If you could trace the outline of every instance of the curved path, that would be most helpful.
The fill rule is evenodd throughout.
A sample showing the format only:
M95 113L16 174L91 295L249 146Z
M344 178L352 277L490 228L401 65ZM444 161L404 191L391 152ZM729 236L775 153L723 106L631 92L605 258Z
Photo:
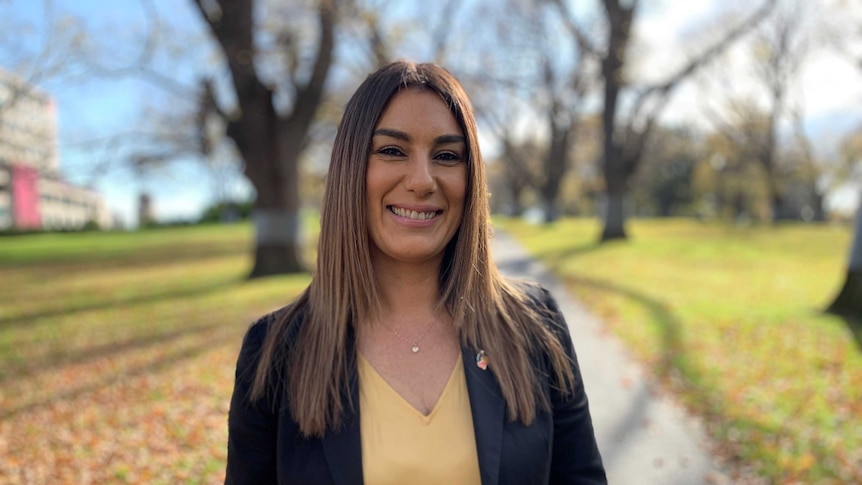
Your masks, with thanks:
M582 305L569 294L549 271L536 261L510 235L498 230L492 242L492 252L503 274L537 280L554 295L570 327L588 396L597 439L611 485L673 485L724 484L730 482L714 463L707 449L707 442L696 421L687 416L683 410L649 384L642 369L627 354L625 350Z

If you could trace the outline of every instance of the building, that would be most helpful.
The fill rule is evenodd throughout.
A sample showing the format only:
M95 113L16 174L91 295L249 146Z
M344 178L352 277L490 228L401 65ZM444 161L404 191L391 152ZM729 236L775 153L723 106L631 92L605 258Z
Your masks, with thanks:
M112 223L111 215L100 196L91 190L73 185L63 180L59 168L56 108L51 97L7 72L0 70L0 230L72 230L84 228L90 222L107 229Z

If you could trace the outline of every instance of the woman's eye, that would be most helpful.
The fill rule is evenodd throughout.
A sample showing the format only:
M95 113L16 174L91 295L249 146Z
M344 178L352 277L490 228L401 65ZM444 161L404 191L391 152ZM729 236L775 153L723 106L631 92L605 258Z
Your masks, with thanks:
M378 150L379 154L391 156L402 156L403 152L399 149L395 147L385 147Z
M459 154L451 152L440 152L435 158L438 160L451 163L460 161L462 157Z

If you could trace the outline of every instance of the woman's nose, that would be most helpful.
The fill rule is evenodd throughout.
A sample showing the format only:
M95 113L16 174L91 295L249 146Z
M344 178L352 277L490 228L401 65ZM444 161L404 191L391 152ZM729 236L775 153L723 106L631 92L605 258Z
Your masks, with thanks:
M408 190L416 193L421 196L426 196L435 190L436 184L432 171L433 161L427 156L421 156L412 157L408 164L405 183Z

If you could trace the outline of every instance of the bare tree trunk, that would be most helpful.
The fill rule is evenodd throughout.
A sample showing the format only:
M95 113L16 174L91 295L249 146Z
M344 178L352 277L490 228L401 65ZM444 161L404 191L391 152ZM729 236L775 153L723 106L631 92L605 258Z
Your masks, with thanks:
M778 176L778 143L777 136L779 119L785 109L785 83L789 82L788 76L782 77L779 73L781 69L775 66L772 80L769 84L772 92L772 106L768 118L767 136L763 152L762 163L768 178L767 183L767 188L769 192L772 222L785 218L784 209L784 203ZM778 65L784 60L788 53L782 51L775 54L772 63ZM786 31L782 36L780 42L782 47L787 47L787 36Z
M609 191L605 192L607 198L604 219L604 227L601 239L602 242L612 240L626 238L625 224L625 207L626 191Z
M668 77L664 82L648 87L637 95L627 119L617 120L617 102L620 91L629 87L623 72L633 19L639 4L639 0L602 0L606 22L605 47L594 45L591 36L587 35L576 23L567 2L560 0L554 1L563 13L563 20L583 50L601 63L602 77L604 88L603 118L604 150L602 161L608 199L602 241L626 238L625 226L624 201L629 179L637 169L653 125L666 104L671 93L680 83L723 52L744 34L758 24L773 8L776 0L765 0L763 6L750 17L731 29L718 41L691 59L679 70Z
M518 148L510 142L508 131L502 127L498 130L503 134L497 135L502 141L503 155L502 153L502 160L505 164L504 177L505 182L510 191L511 199L511 207L509 215L518 217L522 215L524 211L524 207L522 202L523 194L526 189L535 187L536 182L528 167L524 155L520 153Z
M301 271L302 267L299 255L300 247L298 239L300 226L297 170L285 170L285 166L273 163L266 165L269 178L254 178L257 197L254 210L252 215L255 229L255 259L250 278ZM285 165L296 167L298 160L286 160L291 154L282 152L270 154L272 160L285 159ZM282 144L291 137L282 135Z
M604 141L603 145L604 151L603 169L607 194L607 204L601 241L627 238L624 225L625 219L623 204L630 173L625 170L623 156L623 142L619 139L620 135L617 131L617 105L619 93L624 85L623 67L630 38L630 33L637 2L632 2L628 9L616 1L604 1L609 28L608 48L602 63L602 74L604 85L604 102L602 118Z
M299 272L303 270L299 253L299 160L308 140L308 133L323 96L323 87L333 60L335 12L334 2L321 0L318 6L320 33L314 64L307 82L295 82L295 100L291 110L285 114L276 113L273 91L261 81L254 62L254 0L219 0L215 2L194 0L226 57L231 74L239 112L231 116L225 115L229 121L227 133L234 142L245 163L245 173L257 192L254 214L255 232L255 261L250 277Z
M607 241L626 238L625 222L626 218L625 209L625 201L627 194L628 175L622 165L621 148L605 140L605 152L609 158L603 166L606 185L606 204L604 218L604 226L600 241Z
M514 217L521 217L524 213L524 209L522 201L523 193L525 186L518 182L509 179L508 184L510 195L510 205L508 215Z
M860 199L860 205L857 210L854 228L854 235L850 253L848 268L846 278L843 286L836 298L828 308L827 311L832 313L857 317L862 317L862 199Z
M567 170L570 142L573 126L557 126L552 120L550 145L545 163L545 177L541 189L544 217L544 222L549 223L555 221L559 216L558 199L562 180Z

